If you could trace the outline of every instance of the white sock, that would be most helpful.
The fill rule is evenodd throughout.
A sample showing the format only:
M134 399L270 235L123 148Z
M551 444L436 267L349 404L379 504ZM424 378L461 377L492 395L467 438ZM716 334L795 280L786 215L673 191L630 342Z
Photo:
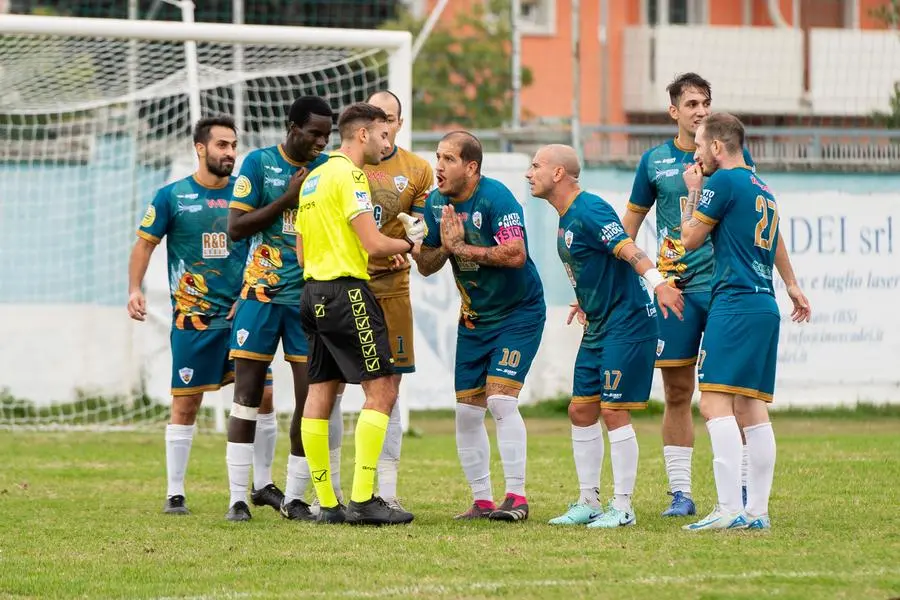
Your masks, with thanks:
M750 516L755 517L768 514L768 504L773 481L776 458L776 446L774 433L770 422L744 428L749 457L748 472L748 497L746 512Z
M493 395L486 400L495 421L497 436L497 443L504 471L506 482L506 494L514 494L525 497L526 456L527 452L527 434L525 424L518 408L518 399L510 396L500 395Z
M344 434L344 426L341 402L343 394L337 394L335 400L332 410L329 417L329 439L330 459L329 463L330 475L334 492L340 502L343 500L341 489L340 468L341 470L341 451Z
M253 476L254 489L259 490L272 483L272 465L274 458L278 431L276 413L257 414L255 441L254 443Z
M620 511L633 512L631 499L635 485L638 466L639 448L635 433L632 424L608 431L614 486L613 507Z
M571 430L573 450L576 471L579 483L580 494L579 503L586 504L593 507L600 507L599 492L599 486L604 455L604 442L600 422L587 427L581 427L572 425Z
M740 433L735 416L730 416L712 419L706 422L710 436L714 459L713 465L719 508L728 513L738 513L743 509L740 480L740 471L742 448Z
M490 443L484 421L486 409L466 404L456 403L456 438L458 455L462 468L473 493L474 500L482 500L493 501L492 488L490 478Z
M334 492L339 502L343 501L341 486L340 472L341 466L341 447L339 446L330 450L329 463L331 481Z
M167 477L168 481L167 492L167 497L178 495L185 496L184 481L190 454L195 427L194 425L182 425L168 424L165 433Z
M399 398L397 398L390 415L383 447L377 466L378 495L385 500L391 500L397 498L397 483L403 433L401 419Z
M332 410L329 417L329 448L341 447L344 434L344 425L341 407L342 394L337 394Z
M663 450L666 470L669 482L670 492L674 493L679 491L689 498L691 497L691 483L692 457L693 447L671 446L664 446Z
M745 488L748 484L748 445L744 444L742 447L741 477L741 483ZM746 434L746 427L745 429L745 436Z
M310 471L306 457L302 457L289 455L287 465L287 474L285 490L285 504L295 500L303 500L307 489L311 481Z
M250 470L254 455L254 443L241 443L227 442L226 451L226 460L229 478L230 497L229 506L233 506L237 502L246 502L250 476Z

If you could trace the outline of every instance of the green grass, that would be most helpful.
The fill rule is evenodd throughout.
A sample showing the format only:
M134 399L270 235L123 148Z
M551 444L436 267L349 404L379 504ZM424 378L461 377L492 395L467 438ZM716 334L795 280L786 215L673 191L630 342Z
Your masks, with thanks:
M456 456L452 419L413 416L422 437L405 439L399 486L406 506L416 512L416 521L409 527L366 529L286 522L270 509L254 508L252 522L234 525L223 520L228 498L223 436L201 433L195 440L187 482L190 518L160 515L165 486L163 433L1 433L0 451L0 597L95 598L199 597L206 598L404 597L419 598L761 598L887 598L900 595L900 487L900 421L895 413L875 418L775 417L779 460L771 509L774 529L768 533L743 532L692 534L679 530L685 520L665 520L658 516L667 503L658 418L636 419L642 454L635 500L638 527L611 531L551 528L545 521L563 511L577 489L566 420L529 417L528 487L532 516L525 524L457 523L449 518L470 502ZM694 493L704 515L714 501L708 435L698 425ZM282 485L288 435L281 433L275 468L276 481ZM346 438L343 479L347 491L352 473L352 438ZM502 473L494 446L493 481L498 496L502 491ZM609 459L603 473L604 493L611 493Z

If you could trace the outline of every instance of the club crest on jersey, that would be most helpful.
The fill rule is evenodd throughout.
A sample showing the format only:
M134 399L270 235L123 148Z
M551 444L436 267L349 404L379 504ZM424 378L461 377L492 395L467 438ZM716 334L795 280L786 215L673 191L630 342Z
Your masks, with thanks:
M665 341L661 339L658 339L658 342L656 352L657 357L661 356L663 352L665 344Z
M393 178L394 183L399 193L401 193L405 190L408 185L408 178L402 175L398 175Z
M567 248L571 248L574 236L573 232L570 230L566 230L564 236L564 242Z
M482 214L478 211L477 211L472 214L472 222L475 227L479 229L481 229L480 228L482 224Z
M193 369L185 367L186 368L181 368L178 372L180 378L184 384L189 384L192 379L194 373Z
M249 336L249 331L245 329L239 329L236 333L236 338L237 344L241 347L243 346Z

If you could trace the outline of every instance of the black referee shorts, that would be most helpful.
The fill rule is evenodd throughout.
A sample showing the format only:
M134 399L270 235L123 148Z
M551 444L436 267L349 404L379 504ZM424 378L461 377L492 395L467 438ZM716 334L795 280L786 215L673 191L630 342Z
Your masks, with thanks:
M393 360L382 309L365 281L360 279L344 277L331 281L306 280L302 294L300 308L302 326L309 343L308 376L310 383L338 380L352 384L394 374Z

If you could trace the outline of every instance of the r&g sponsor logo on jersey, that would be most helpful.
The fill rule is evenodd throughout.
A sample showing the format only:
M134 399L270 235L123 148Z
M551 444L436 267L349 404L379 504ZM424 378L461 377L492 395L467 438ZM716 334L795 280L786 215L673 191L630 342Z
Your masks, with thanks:
M210 208L227 208L229 202L225 199L207 199L207 206Z
M240 175L236 181L233 190L233 196L236 198L245 198L252 192L252 185L249 179L244 175Z
M292 235L296 233L295 226L295 222L298 210L296 209L288 209L283 212L283 218L282 233L287 234L292 234Z
M205 259L227 258L229 254L228 249L228 240L225 232L204 232L201 239L202 249L202 257Z

